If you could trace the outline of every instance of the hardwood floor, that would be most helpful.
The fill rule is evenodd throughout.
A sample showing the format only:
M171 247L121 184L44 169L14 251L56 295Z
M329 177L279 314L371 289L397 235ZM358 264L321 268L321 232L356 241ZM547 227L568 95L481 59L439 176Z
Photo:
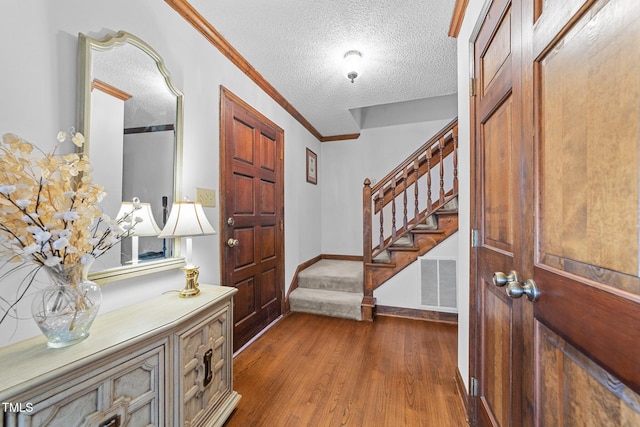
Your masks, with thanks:
M294 313L279 322L234 358L234 388L243 397L224 427L263 426L267 427L336 426L390 427L411 426L458 427L467 425L461 398L457 392L455 382L457 331L456 325L386 317L379 317L373 322L364 322L298 313Z

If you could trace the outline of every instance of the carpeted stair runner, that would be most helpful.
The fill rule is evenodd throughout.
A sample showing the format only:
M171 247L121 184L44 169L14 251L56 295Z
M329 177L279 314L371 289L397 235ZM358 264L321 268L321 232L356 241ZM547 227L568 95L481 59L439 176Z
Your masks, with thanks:
M291 292L289 299L291 311L318 314L328 316L361 320L361 304L363 296L363 262L357 261L335 260L323 259L299 273L298 278L298 287Z

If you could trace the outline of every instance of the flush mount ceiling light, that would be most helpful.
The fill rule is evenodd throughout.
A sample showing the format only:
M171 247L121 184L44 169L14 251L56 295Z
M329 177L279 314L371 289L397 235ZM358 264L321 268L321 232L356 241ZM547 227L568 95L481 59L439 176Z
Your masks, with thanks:
M361 72L361 62L362 56L361 52L356 50L352 50L344 53L345 69L346 75L349 80L353 83L356 77L358 77Z

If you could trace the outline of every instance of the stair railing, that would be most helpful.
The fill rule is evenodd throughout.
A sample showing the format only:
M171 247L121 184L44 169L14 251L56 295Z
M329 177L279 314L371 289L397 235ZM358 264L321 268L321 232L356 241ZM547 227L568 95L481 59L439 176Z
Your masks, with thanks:
M367 272L367 266L373 263L373 259L403 237L458 194L458 123L456 118L382 179L372 186L369 178L365 178L363 192L363 255L365 270L364 293L365 299L373 297L372 281ZM372 234L376 223L376 235ZM437 193L437 198L432 197Z

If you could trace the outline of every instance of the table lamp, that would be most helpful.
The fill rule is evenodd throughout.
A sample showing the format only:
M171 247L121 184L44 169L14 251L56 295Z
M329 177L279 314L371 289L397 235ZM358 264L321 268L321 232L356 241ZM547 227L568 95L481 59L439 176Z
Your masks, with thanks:
M132 238L132 264L138 264L139 260L138 238L145 236L157 236L161 231L154 219L149 203L140 202L138 198L134 197L132 202L122 202L117 218L129 223L133 226L129 234Z
M179 296L183 298L194 297L200 294L198 286L199 266L193 265L192 258L192 237L198 236L215 234L216 232L206 218L201 204L196 202L184 201L180 202L174 202L166 224L157 238L167 238L186 237L186 265L181 268L186 274L186 281L185 288L181 290Z

